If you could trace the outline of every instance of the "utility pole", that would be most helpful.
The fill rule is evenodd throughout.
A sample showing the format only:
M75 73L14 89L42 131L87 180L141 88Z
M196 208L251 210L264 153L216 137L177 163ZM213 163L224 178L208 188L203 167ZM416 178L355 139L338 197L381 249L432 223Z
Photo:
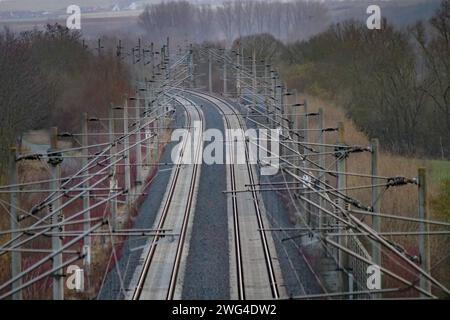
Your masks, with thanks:
M141 56L141 40L142 39L138 38L138 45L137 50L138 54L137 57L137 61L135 62L139 62L142 61Z
M371 182L372 186L371 191L371 206L372 212L378 214L380 211L381 206L380 201L381 201L380 196L379 187L375 187L378 182L376 176L378 176L378 165L379 147L379 143L378 139L371 139L371 176L372 174ZM381 254L380 245L377 241L373 240L372 243L372 261L376 266L381 267ZM379 216L373 214L372 219L372 229L378 233L381 231L380 220ZM381 298L381 293L374 295L374 297Z
M431 268L430 250L429 243L429 224L425 222L421 222L419 225L419 252L421 267L426 273L430 274ZM424 220L428 220L427 186L426 179L426 169L422 167L418 169L418 189L419 211L419 219L423 221ZM422 275L420 275L420 287L426 291L431 293L431 282Z
M120 60L122 53L122 43L120 39L118 41L118 45L116 49L116 55Z
M237 67L236 74L236 93L238 101L239 101L240 97L240 74L241 70L240 61L240 55L239 46L236 50L236 69Z
M102 55L101 54L101 51L103 48L101 44L101 38L99 38L98 41L97 52L98 50L98 56Z
M266 114L266 123L269 124L269 112L268 93L268 86L270 82L268 82L269 68L271 66L264 61L264 99Z
M161 58L163 69L164 67L165 80L169 80L169 75L168 71L169 69L167 61L167 49L165 45L164 45L161 51L162 53Z
M283 96L283 86L279 77L277 77L277 82L278 100L279 104L278 106L277 117L278 121L280 124L280 126L282 126L284 121L283 120L283 107L284 101ZM282 129L283 134L285 134L285 130L283 126Z
M10 227L12 231L11 234L11 240L19 236L20 233L13 231L19 229L20 225L19 224L17 211L18 205L18 196L17 191L20 189L16 186L18 182L18 170L16 160L17 153L17 149L15 146L10 149L10 176L9 183L14 187L11 187L10 202ZM21 271L21 252L13 250L11 253L11 278L14 279ZM12 300L22 300L22 291L18 291L12 295ZM20 287L22 283L21 278L12 283L12 291Z
M160 118L159 120L160 105L158 101L156 101L156 105L151 105L155 107L155 120L153 123L154 126L156 126L156 128L154 128L155 136L154 144L155 144L154 148L155 154L154 159L156 164L159 156L159 147L160 131L159 126L160 128ZM156 93L153 97L153 99L156 99Z
M81 124L81 128L82 136L81 140L82 146L82 167L86 167L88 164L88 160L89 152L88 148L89 143L88 138L88 115L84 112L82 115ZM83 196L83 210L85 210L83 217L85 221L83 224L83 231L86 232L90 229L90 222L88 221L90 218L90 192L86 191ZM91 244L91 240L90 236L85 236L83 242L84 240L84 245L90 248ZM85 191L89 189L89 182L87 181L83 183L82 187ZM88 175L90 170L86 169L83 173Z
M295 151L299 152L299 144L296 142L299 142L299 136L298 132L299 126L298 122L297 107L294 106L297 104L298 98L298 93L296 89L293 90L294 98L293 105L290 109L289 114L290 112L290 120L292 124L292 129L293 127L294 131L292 131L292 137L294 142L295 142L292 147ZM301 163L300 158L298 154L294 154L294 158L293 162L295 166L299 167ZM299 176L301 171L297 168L294 171L297 176ZM300 183L299 182L294 186L300 187ZM298 193L299 190L295 191L294 189L294 193ZM295 182L298 179L294 179Z
M256 108L256 104L257 86L257 78L256 59L256 53L253 49L252 60L252 81L253 103L253 107Z
M108 123L109 135L109 141L112 146L110 150L111 163L115 163L118 157L114 156L117 152L117 145L115 139L115 119L114 121L115 114L113 105L111 104L109 111L109 119ZM110 200L110 225L113 231L115 231L117 227L117 222L116 224L117 216L116 218L117 212L117 203L116 198ZM111 189L110 193L116 192L117 186L116 166L115 164L110 167L110 176L111 174L110 183L110 189Z
M169 80L170 78L170 41L169 37L167 37L166 42L166 49L167 47L166 53L167 59L165 59L167 63L166 65L167 71L167 76Z
M50 131L50 148L48 161L50 165L50 171L52 180L49 187L53 190L60 190L60 164L62 161L62 157L57 151L58 131L56 127L52 127ZM53 273L53 300L63 300L64 298L63 276L64 272L61 266L63 262L62 251L53 257L53 269L57 270ZM61 211L54 212L53 210L61 207L61 198L55 198L49 205L49 210L51 214L51 223L56 224L64 219ZM52 251L55 252L60 250L62 245L62 240L59 234L62 230L62 227L57 227L52 237Z
M302 126L303 132L302 130L303 140L305 144L305 145L303 149L303 154L306 160L310 160L308 158L309 152L308 148L309 138L309 126L308 107L308 103L306 99L305 98L303 103L304 109L304 114L302 118L303 122ZM311 225L312 221L311 220L312 217L310 212L311 208L310 204L306 200L305 205L306 215L308 223L309 224ZM310 163L308 161L304 161L304 167L305 171L307 171L309 167L308 163ZM306 199L310 200L310 193L306 193L305 196ZM309 179L309 176L305 176L305 178Z
M290 95L289 92L286 81L282 84L281 91L280 89L282 100L281 109L282 117L281 122L285 128L286 127L287 127L288 118L287 113L288 113L287 109L288 99L287 97Z
M159 68L163 68L161 69L164 70L164 63L165 49L165 45L164 45L160 48L159 57Z
M244 48L242 47L240 48L241 54L240 53L241 65L243 67L239 70L245 70L245 63Z
M346 151L344 148L345 143L344 134L344 123L339 121L338 126L338 143L336 143L342 147L338 147L337 158L337 188L342 194L346 195ZM347 275L348 269L348 256L343 250L339 250L338 258L339 264L343 270L342 269L341 276L342 291L346 292L349 291L349 279ZM344 247L347 247L347 236L339 236L339 244ZM346 204L343 199L339 198L338 203L339 207L346 211ZM342 221L337 225L343 226ZM345 219L345 215L341 214L341 217ZM342 232L346 232L344 229Z
M135 145L136 163L136 184L142 184L142 175L141 171L142 165L142 156L141 135L141 129L136 130L135 141L136 147ZM140 115L141 114L140 107L141 103L140 102L139 88L137 91L136 89L136 97L134 107L135 105L135 116L136 120L135 121L136 125L135 128L140 128L141 124Z
M319 145L320 143L319 150L320 153L319 158L319 166L325 171L325 149L324 142L325 144L324 133L324 118L323 109L319 107L318 111L318 115L319 135ZM325 237L325 232L323 228L327 225L326 216L322 211L323 206L324 208L324 201L321 195L319 195L319 205L321 209L319 211L319 227L321 231L321 235ZM325 182L325 172L321 172L319 175L320 187L318 188L323 188L323 182Z
M288 129L286 129L285 113L285 91L287 91L286 87L281 84L281 81L280 83L280 115L279 119L280 119L281 128L282 132L285 137L289 135ZM283 146L280 146L281 150L281 156L287 156L287 148Z
M269 69L270 65L264 60L262 60L262 63L264 67L264 79L263 84L264 82L264 88L263 92L265 97L267 97L268 91L267 87L268 83L267 78L268 80L269 73Z
M208 66L209 84L209 92L212 93L212 62L211 51L209 51L208 62Z
M129 205L131 200L129 194L131 191L131 187L130 164L130 154L129 145L128 122L128 95L125 95L124 99L123 112L123 121L124 143L124 153L125 157L124 162L124 175L126 194L126 201L127 209L129 209Z
M155 78L155 62L154 45L152 41L150 47L151 62L152 78L150 79L154 80Z
M310 142L309 141L309 126L308 107L308 103L306 99L305 98L303 103L304 109L304 115L302 118L303 122L302 126L303 130L302 134L304 138L303 141L306 143ZM307 144L303 151L305 156L307 156L309 152L308 151Z
M89 144L88 137L88 115L84 112L81 118L81 131L82 135L81 139L82 149L82 167L86 167L88 164L89 149L87 148ZM89 180L82 183L82 188L87 191L82 195L83 205L83 210L85 210L83 214L83 218L85 221L83 224L83 231L86 232L90 229L90 221L89 223L90 215L90 199L89 184ZM91 235L86 235L83 239L84 248L89 251L91 247ZM86 263L85 263L86 275L89 278L90 270L90 266ZM82 173L88 175L89 173L89 169L87 169ZM86 258L85 262L88 262L90 260Z
M379 194L380 196L379 187L374 186L378 183L376 176L378 176L378 163L379 147L379 143L378 139L371 139L371 176L372 174L371 182L372 186L371 191L371 204L372 212L379 213L381 207L380 203ZM372 241L372 260L377 266L381 266L381 254L380 250L379 245L376 241ZM380 224L380 219L377 215L372 215L372 229L378 233L381 231Z
M150 137L151 136L150 119L151 109L149 103L149 96L152 86L147 83L146 84L147 91L146 91L144 100L145 106L146 117L143 118L147 120L147 124L145 128L146 146L146 163L149 167L151 164L151 158L152 154L151 151L152 143Z
M194 45L190 44L189 55L189 68L190 80L191 88L193 88L195 87L194 82L194 59L193 50L193 46Z
M227 94L227 63L225 55L225 53L224 52L224 57L223 74L223 95L226 96Z
M272 94L272 101L271 103L272 107L270 111L272 115L271 118L271 128L275 128L276 112L277 114L276 103L276 82L275 71L273 70L270 71L271 76Z

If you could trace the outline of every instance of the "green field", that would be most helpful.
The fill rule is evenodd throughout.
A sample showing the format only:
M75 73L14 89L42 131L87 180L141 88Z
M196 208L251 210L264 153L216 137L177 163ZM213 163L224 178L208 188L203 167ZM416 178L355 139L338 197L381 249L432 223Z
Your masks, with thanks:
M427 160L425 166L426 164L427 169L429 169L430 178L434 181L439 183L444 180L446 179L450 179L450 161L440 160Z

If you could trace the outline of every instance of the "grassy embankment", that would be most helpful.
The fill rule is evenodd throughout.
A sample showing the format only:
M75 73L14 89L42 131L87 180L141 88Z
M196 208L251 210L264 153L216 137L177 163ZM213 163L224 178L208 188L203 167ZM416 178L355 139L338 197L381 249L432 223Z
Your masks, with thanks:
M412 178L417 177L418 167L425 167L427 171L428 193L430 219L449 221L448 213L443 212L441 203L443 195L441 185L450 178L450 162L443 160L411 158L397 155L381 150L379 161L379 175L388 177L403 176ZM307 95L299 95L300 101L304 98L308 99L309 112L314 112L321 106L324 111L324 127L336 127L338 122L344 122L345 132L345 142L350 145L369 146L369 139L365 134L358 130L352 120L345 116L345 111L331 102ZM418 218L418 200L417 188L414 184L386 189L381 198L381 212L414 218ZM352 172L370 174L370 153L358 153L350 156L347 161L347 171ZM448 253L441 249L449 245L448 237L443 236L430 236L432 266ZM418 231L418 223L391 219L383 219L382 226L382 231ZM389 238L401 244L410 254L417 254L417 236L397 236ZM450 281L448 262L444 261L434 269L433 275L448 285ZM350 190L349 195L358 199L365 204L370 204L371 196L370 189ZM347 181L348 187L370 185L370 179L357 177L348 177ZM331 133L326 135L326 143L336 143L336 134ZM396 262L385 256L383 262L395 267ZM310 128L316 128L315 120L311 118ZM414 276L402 272L403 275L412 280ZM370 217L366 217L364 221L371 223ZM311 136L312 141L317 142L317 137Z

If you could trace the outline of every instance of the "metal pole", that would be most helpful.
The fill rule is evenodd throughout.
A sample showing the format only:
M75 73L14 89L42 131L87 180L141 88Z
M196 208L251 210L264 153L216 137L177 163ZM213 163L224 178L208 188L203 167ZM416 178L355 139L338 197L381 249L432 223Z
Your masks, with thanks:
M138 62L141 62L142 61L141 52L141 40L142 39L138 38L138 49L137 47L138 55Z
M16 186L16 187L11 188L10 201L10 226L11 230L16 230L20 228L18 220L17 210L18 206L18 198L17 191L20 189ZM16 155L17 151L16 147L12 147L10 155L10 177L9 181L10 185L15 185L18 183L18 172L16 162ZM11 251L11 278L14 279L21 271L21 252L17 251ZM18 280L12 283L12 290L19 288L22 284L22 280L18 278ZM12 297L13 300L22 300L22 295L21 291L17 291ZM11 232L11 240L19 236L19 232Z
M167 74L168 79L170 79L170 41L169 37L167 37L166 42L166 49L167 47L166 53L167 59L165 59L167 62L166 66Z
M283 102L281 106L282 114L283 119L281 119L281 124L282 122L283 126L288 128L289 126L289 119L287 107L288 99L288 90L287 83L284 83L281 92L282 96L282 100ZM290 132L286 132L286 135L290 134L288 133Z
M349 274L349 292L350 294L348 298L349 300L353 300L354 298L353 294L352 294L354 290L353 291L354 283L354 278L353 274Z
M304 99L304 116L302 117L303 123L302 128L304 129L302 133L303 137L304 137L303 140L305 143L309 143L309 136L308 132L309 126L309 119L307 115L308 113L308 104L306 99ZM311 217L311 211L310 213L311 208L308 202L306 202L305 205L306 214L307 220L310 225L312 224ZM309 154L309 150L307 148L303 148L303 153L306 158ZM305 170L307 170L309 166L309 162L308 161L304 161L303 166ZM310 195L309 193L304 195L307 200L310 200Z
M208 63L208 69L209 81L208 79L209 87L209 92L212 93L212 62L211 53L209 50Z
M419 236L419 252L421 264L422 269L427 273L430 274L430 262L429 234L425 234L429 232L429 225L423 222L419 224L419 232L421 233ZM426 168L418 168L418 187L419 209L419 219L424 220L428 220L428 212L426 174ZM431 282L422 275L420 277L420 287L428 292L431 292Z
M63 270L57 267L62 266L63 260L62 252L60 252L62 246L62 238L58 235L52 235L52 252L58 252L53 258L53 267L56 271L53 274L53 300L64 300L63 274ZM54 154L49 157L50 167L50 172L54 180L50 184L50 188L55 190L60 189L60 164L63 158L59 158L57 154ZM61 198L57 197L49 206L49 210L52 214L50 223L55 224L63 220L61 211L53 212L53 208L59 208L61 205ZM56 127L52 127L50 131L50 152L56 152L58 147L57 144L58 131ZM58 231L62 232L63 227L61 226Z
M155 115L156 119L155 124L156 124L155 137L155 156L154 158L156 163L159 156L159 145L160 135L161 129L160 131L161 123L159 115L159 114L161 110L160 109L161 106L159 100L156 101L155 112L156 110ZM158 88L157 86L158 91L161 87L161 85L159 81L157 84ZM156 99L157 94L155 94L153 98L154 99Z
M309 133L308 135L309 129L309 119L307 115L308 113L308 104L306 98L304 101L304 115L302 118L303 121L303 125L302 126L304 130L303 130L302 134L304 138L303 141L307 143L309 142ZM304 148L303 153L304 151L305 157L309 153L307 148Z
M118 43L116 54L117 57L120 58L122 53L122 43L120 39L119 38Z
M286 115L285 108L285 91L287 91L287 89L285 86L281 85L280 90L280 116L280 122L282 126L282 131L284 136L288 136L289 133L284 119L285 119L285 113ZM287 156L287 150L284 146L280 145L281 151L281 156Z
M239 101L240 95L240 74L241 70L240 61L240 55L239 46L236 51L236 63L237 67L236 74L236 93L238 101Z
M124 98L123 113L123 121L124 143L124 151L125 155L124 164L124 179L126 194L126 201L127 207L131 199L129 195L127 194L131 192L131 187L130 164L130 156L129 145L128 122L128 97L126 94Z
M165 47L164 44L160 51L160 62L158 66L158 74L162 74L161 70L165 70L164 65L165 57L164 59L165 55Z
M190 44L189 55L190 56L189 60L189 64L190 80L191 88L193 88L195 87L194 82L194 59L193 50L193 46L194 45Z
M224 76L223 83L223 95L226 96L227 94L227 64L225 54L224 52L224 57L223 74L223 78Z
M269 66L271 66L264 61L264 100L266 115L266 123L269 124L269 113L268 94L268 82L267 82L269 71Z
M324 130L323 132L324 126L324 118L323 109L319 107L318 112L318 123L320 131L319 134L320 153L319 158L319 165L321 168L325 168L325 161ZM319 227L324 228L327 223L327 215L320 209L319 211ZM325 182L325 173L319 173L319 182ZM324 199L319 195L319 205L322 209L324 206ZM321 229L322 236L325 236L325 230ZM320 185L322 188L322 183Z
M253 103L253 107L256 108L256 104L257 86L257 79L256 60L256 54L255 50L253 50L252 59L252 83Z
M86 112L82 113L81 128L82 135L81 140L83 149L82 150L82 167L86 167L88 164L88 159L89 151L87 147L89 145L88 136L88 116ZM90 194L88 190L83 196L83 210L87 211L83 214L83 218L86 222L83 225L84 232L90 228L90 221L89 223L90 215ZM83 239L84 245L90 247L91 243L91 239L89 235ZM82 184L82 188L89 190L89 181L87 181ZM89 170L87 170L81 174L89 174Z
M102 47L101 44L101 40L99 37L98 41L98 45L97 49L99 57L101 55L101 51Z
M89 145L88 134L88 116L86 112L82 113L81 126L81 130L82 134L81 141L83 149L82 150L82 167L86 167L88 164L89 149L86 147ZM91 215L90 214L90 202L89 181L85 181L82 185L83 189L88 190L82 195L83 205L83 210L87 210L83 214L83 218L85 221L83 224L83 231L89 230L90 226L89 220ZM87 235L83 240L84 247L90 250L91 246L91 235ZM89 278L90 270L90 266L87 262L85 265L86 272L85 274L88 280ZM81 174L89 174L89 170L87 170ZM85 261L89 262L88 260Z
M268 80L269 72L269 63L268 65L264 59L262 62L264 66L264 82L263 80L264 86L264 96L267 97L268 91L267 87L268 85L267 78Z
M153 81L155 78L155 62L154 57L155 59L154 50L154 46L153 41L150 46L151 60L152 79Z
M378 182L376 178L378 175L378 165L379 143L378 139L371 139L371 172L372 176L371 181L372 186L371 191L371 202L372 212L380 212L380 204L379 193L380 195L379 189L376 185ZM372 244L372 260L377 266L381 266L381 254L379 246L381 246L377 242L373 241ZM372 215L372 229L378 233L381 231L380 224L380 219L377 215Z
M142 165L142 156L141 135L142 133L140 129L136 131L135 139L135 143L137 143L136 148L135 146L136 162L136 166L135 164L136 172L136 184L142 184L142 171L141 173ZM136 124L137 122L136 128L140 128L141 124L140 117L141 112L140 111L140 104L141 106L140 99L139 91L138 89L136 93L135 108L135 112Z
M169 66L168 49L165 44L164 49L165 47L163 58L163 64L165 72L165 79L168 80L170 79L170 75L169 70L170 70Z
M292 121L292 128L296 130L297 129L299 129L298 116L296 111L297 107L291 107L290 115L290 121ZM294 99L293 104L297 104L298 98L298 93L296 89L293 90L294 95ZM299 145L300 144L296 143L292 145L292 149L293 149L298 152L299 152ZM293 141L298 142L299 142L298 132L297 134L292 134ZM300 166L300 158L297 156L294 161L295 166ZM295 169L295 171L294 171L297 176L301 173L299 169ZM296 186L300 188L301 186L297 179L294 179L294 181L297 181Z
M342 194L346 194L346 174L338 174L346 172L346 155L342 153L346 151L340 149L338 153L337 168L337 183L337 187ZM342 250L338 250L338 258L339 264L343 269L341 273L342 277L341 278L342 291L348 291L349 283L349 279L347 275L346 270L348 270L348 255ZM345 131L343 122L338 122L338 145L344 145L345 143L344 135ZM341 236L338 241L341 246L347 247L347 236ZM345 203L341 197L338 201L338 206L345 209ZM338 224L342 224L340 221Z
M111 163L114 163L117 161L117 157L112 155L114 155L117 153L117 149L115 141L115 132L114 109L112 104L109 111L109 127L108 125L109 133L109 141L112 145L112 148L110 149ZM116 198L110 199L110 225L113 231L115 231L117 226L116 224L117 216L116 218L117 212L117 203ZM110 185L111 189L116 189L117 187L116 166L113 164L110 168L111 177L111 181Z
M276 79L274 70L271 70L270 72L271 76L272 92L272 100L273 98L271 105L276 107ZM274 122L276 115L276 108L272 107L270 111L272 115L271 118L271 128L274 128L275 124Z
M149 138L151 134L150 124L148 124L145 129L146 147L146 163L149 167L151 164L151 158L152 154L151 152L152 142L150 138ZM149 95L151 94L152 86L153 85L146 84L147 89L144 100L145 106L144 110L146 111L146 116L149 120L151 118L148 116L151 112L151 108L149 104L150 102Z

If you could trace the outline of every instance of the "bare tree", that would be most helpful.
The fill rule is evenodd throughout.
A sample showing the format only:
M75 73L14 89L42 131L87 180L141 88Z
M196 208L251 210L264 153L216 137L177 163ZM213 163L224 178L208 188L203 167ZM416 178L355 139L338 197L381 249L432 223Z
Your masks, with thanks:
M26 129L33 129L40 125L49 115L49 107L51 103L48 99L49 89L43 75L36 64L34 63L30 48L31 44L26 38L19 38L6 29L0 36L0 72L0 149L0 164L4 165L6 157L8 154L8 149L14 141L19 133ZM0 172L3 171L1 167Z
M236 38L261 33L268 33L286 42L290 42L305 39L317 32L324 30L328 26L327 10L322 4L299 0L292 2L271 1L259 0L237 0L225 2L215 8L207 5L196 6L185 1L177 1L152 5L146 7L139 20L139 24L148 32L148 36L154 39L161 35L166 36L170 35L175 38L189 37L199 41L216 41L224 38L229 44Z

